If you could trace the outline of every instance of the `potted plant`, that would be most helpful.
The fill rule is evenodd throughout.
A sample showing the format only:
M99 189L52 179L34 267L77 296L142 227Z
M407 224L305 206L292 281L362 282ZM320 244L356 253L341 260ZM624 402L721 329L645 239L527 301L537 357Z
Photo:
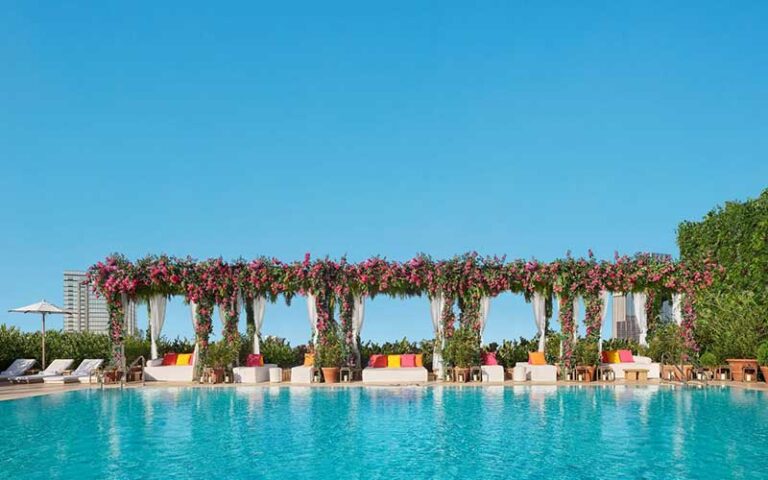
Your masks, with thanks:
M709 379L713 379L716 371L719 366L719 362L715 354L710 352L706 352L699 357L699 362L703 368L700 373L703 377L704 374ZM698 378L699 380L703 380L703 378Z
M577 367L585 376L584 381L589 382L594 381L596 369L599 362L599 354L597 341L590 339L582 339L577 342L574 352L574 357Z
M757 354L757 361L759 365L764 381L768 383L768 342L764 342L758 347Z
M224 340L210 344L206 356L206 364L211 370L210 383L224 383L226 368L233 363L239 353Z
M479 335L470 326L463 326L456 330L447 342L443 353L445 361L454 368L454 377L456 381L464 382L469 380L470 367L479 364L480 358L480 342Z
M325 383L338 383L339 379L339 373L343 360L343 353L340 339L335 327L331 326L325 333L325 337L321 339L320 344L317 350L317 362L322 372L323 378Z

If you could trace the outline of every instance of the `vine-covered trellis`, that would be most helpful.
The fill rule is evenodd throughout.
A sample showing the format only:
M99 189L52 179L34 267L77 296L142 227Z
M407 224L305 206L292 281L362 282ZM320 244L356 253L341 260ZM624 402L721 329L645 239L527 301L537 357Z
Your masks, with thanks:
M352 306L355 296L373 297L381 294L396 297L427 295L432 298L441 293L445 301L443 316L444 336L449 337L458 324L479 328L478 315L481 297L494 297L505 292L523 294L528 301L536 291L549 298L557 297L559 304L559 318L564 341L564 357L569 358L572 353L576 323L571 306L575 298L583 298L586 306L585 321L588 338L600 335L604 292L648 292L652 295L684 294L681 330L687 346L694 350L695 290L710 284L720 268L708 260L694 265L643 255L615 257L613 261L599 261L590 253L587 258L568 257L548 262L533 260L507 260L503 257L484 257L474 252L439 261L423 253L407 261L391 261L381 257L373 257L358 263L326 258L312 259L308 253L303 260L286 263L274 258L263 257L250 261L239 259L228 263L220 258L201 261L164 255L146 257L134 262L117 253L89 268L88 277L96 292L105 297L109 307L112 342L119 347L123 341L124 302L128 299L144 299L154 295L183 296L186 302L195 305L194 324L197 344L204 354L212 329L212 315L216 305L220 308L224 325L223 338L230 342L238 341L238 318L241 304L260 295L273 302L282 296L288 304L295 295L314 295L318 315L317 330L321 342L329 327L339 328L350 353L358 340L351 331ZM339 306L339 322L333 316ZM460 313L457 318L453 309L457 305Z

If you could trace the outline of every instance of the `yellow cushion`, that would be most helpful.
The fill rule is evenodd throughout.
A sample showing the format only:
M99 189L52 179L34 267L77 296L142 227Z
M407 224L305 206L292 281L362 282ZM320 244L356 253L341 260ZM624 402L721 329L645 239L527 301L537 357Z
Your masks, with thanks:
M314 353L306 353L304 356L304 366L314 366Z
M611 351L607 352L607 363L621 363L619 352L620 351L614 350L616 351Z
M535 351L537 352L529 352L529 358L528 363L532 365L547 365L545 357L544 352Z
M178 355L177 356L176 365L189 365L191 364L191 360L192 354L180 354Z
M415 366L418 367L423 367L423 354L416 354L415 357Z
M388 362L387 363L388 368L400 368L401 364L401 362L400 355L388 355L387 358Z

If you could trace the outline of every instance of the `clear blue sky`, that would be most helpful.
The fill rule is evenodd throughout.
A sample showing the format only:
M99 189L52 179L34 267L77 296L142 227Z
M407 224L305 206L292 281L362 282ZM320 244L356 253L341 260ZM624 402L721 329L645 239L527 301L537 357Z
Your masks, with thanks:
M83 269L115 250L133 257L164 252L172 255L299 258L306 252L361 259L375 253L402 260L422 251L443 257L466 251L548 260L571 250L579 256L591 248L601 257L644 250L677 253L674 230L681 220L699 218L719 202L758 195L768 181L768 5L764 2L684 2L654 6L633 2L491 3L469 8L462 2L359 4L224 5L214 2L65 3L20 1L4 3L0 24L0 214L0 305L3 310L46 298L60 304L64 269ZM377 299L369 304L363 336L375 340L432 335L426 299ZM531 311L521 298L506 294L491 305L487 339L535 334ZM304 303L269 306L263 331L303 342L309 336ZM170 335L193 335L187 311L179 298L171 305L165 330ZM37 320L0 312L0 321L35 330Z

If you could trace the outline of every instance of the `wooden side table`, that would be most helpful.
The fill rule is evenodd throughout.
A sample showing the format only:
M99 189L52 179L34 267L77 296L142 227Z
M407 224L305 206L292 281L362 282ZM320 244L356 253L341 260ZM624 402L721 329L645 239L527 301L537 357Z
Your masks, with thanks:
M625 380L631 382L646 382L647 380L648 369L633 368L635 369L625 369L624 372L625 376Z

